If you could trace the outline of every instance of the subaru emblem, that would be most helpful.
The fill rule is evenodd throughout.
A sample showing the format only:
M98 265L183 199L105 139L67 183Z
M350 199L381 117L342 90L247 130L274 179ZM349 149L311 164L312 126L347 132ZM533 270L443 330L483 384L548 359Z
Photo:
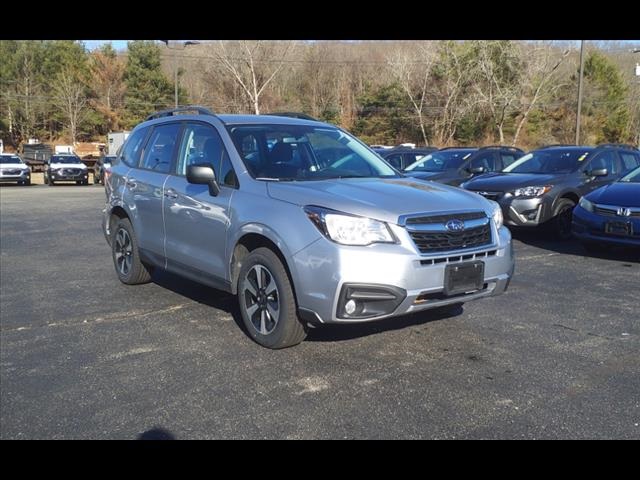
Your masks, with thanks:
M464 222L458 219L452 219L448 221L445 224L446 229L453 232L459 232L463 230L464 230L465 226L464 227Z

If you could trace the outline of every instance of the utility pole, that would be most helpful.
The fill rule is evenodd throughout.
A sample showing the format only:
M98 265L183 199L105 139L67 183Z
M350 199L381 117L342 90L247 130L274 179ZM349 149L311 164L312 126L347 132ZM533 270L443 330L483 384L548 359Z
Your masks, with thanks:
M584 69L584 40L581 40L580 55L580 66L579 77L578 100L577 112L576 127L576 131L575 144L579 146L580 132L581 111L582 97L583 69Z
M173 55L174 77L174 98L175 108L178 108L178 95L179 89L178 66L178 62L177 55ZM183 51L188 45L197 45L201 43L198 41L183 41L181 43ZM174 50L177 48L173 47L173 48L169 46L169 40L161 40L161 42L165 43L168 49L172 49Z

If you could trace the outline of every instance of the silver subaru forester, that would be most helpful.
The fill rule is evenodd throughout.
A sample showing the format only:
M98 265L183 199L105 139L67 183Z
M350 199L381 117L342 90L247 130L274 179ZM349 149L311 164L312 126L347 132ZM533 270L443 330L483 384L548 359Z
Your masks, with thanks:
M104 234L112 248L113 261L118 277L125 285L149 282L156 267L237 295L242 318L248 334L264 347L283 348L303 342L310 325L371 321L438 307L453 306L506 291L515 267L510 232L503 225L501 209L496 203L458 188L405 177L352 135L335 126L292 115L217 115L201 107L185 107L156 113L134 129L113 164L106 187L107 201L103 219Z

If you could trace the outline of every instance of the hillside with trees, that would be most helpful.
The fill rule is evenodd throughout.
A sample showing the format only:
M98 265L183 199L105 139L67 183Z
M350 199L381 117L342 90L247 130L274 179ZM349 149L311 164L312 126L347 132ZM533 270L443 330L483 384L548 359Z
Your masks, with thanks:
M205 105L220 113L265 113L277 111L299 111L346 128L370 143L395 144L403 142L441 146L456 145L511 144L529 148L551 143L574 143L579 59L576 42L472 41L372 41L350 42L326 41L206 41L188 47L174 42L173 48L156 41L130 41L126 51L115 51L108 45L90 52L80 41L24 41L2 40L0 50L0 134L7 148L15 148L32 137L48 142L104 141L108 132L129 129L151 112L174 106L175 77L179 78L178 103ZM640 79L632 72L640 55L631 53L629 45L606 42L588 42L584 70L584 95L581 128L581 143L615 142L640 143Z

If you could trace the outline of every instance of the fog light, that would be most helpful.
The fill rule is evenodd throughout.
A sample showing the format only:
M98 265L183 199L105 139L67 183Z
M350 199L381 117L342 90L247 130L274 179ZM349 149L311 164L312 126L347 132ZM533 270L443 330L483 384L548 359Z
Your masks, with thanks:
M348 301L347 301L345 305L345 312L350 315L352 315L356 310L356 306L357 308L356 302L352 299Z

